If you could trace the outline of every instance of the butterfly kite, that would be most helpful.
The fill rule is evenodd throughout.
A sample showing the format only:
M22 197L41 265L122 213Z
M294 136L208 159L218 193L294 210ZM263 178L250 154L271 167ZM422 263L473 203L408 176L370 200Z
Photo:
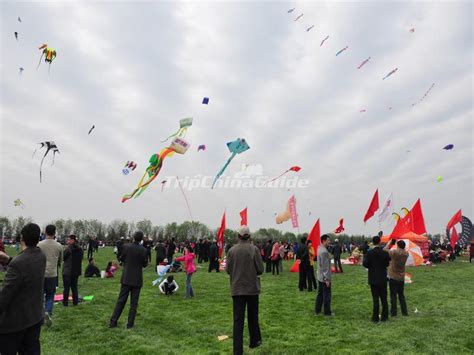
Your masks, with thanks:
M123 195L122 202L123 203L132 198L138 197L142 194L158 175L161 170L164 161L166 157L175 154L173 153L184 154L191 145L183 139L179 137L175 137L170 146L163 149L158 154L154 154L150 157L149 161L149 165L146 170L142 177L139 181L134 191L130 194Z
M202 150L203 151L207 150L206 149L206 146L204 145L199 145L197 150L198 152Z
M384 80L395 73L396 71L397 73L398 68L396 68L394 69L387 74L382 80Z
M334 233L336 234L340 234L340 233L344 232L345 229L343 223L344 223L344 219L342 217L339 221L339 226L335 229Z
M130 172L135 170L137 166L137 164L135 162L131 161L127 161L127 162L122 170L123 175L128 175Z
M340 55L341 53L348 49L348 46L345 47L336 53L336 56Z
M238 138L237 140L229 142L227 144L229 150L232 154L228 159L227 161L221 169L217 174L213 182L211 189L213 189L215 184L219 178L223 173L230 163L234 158L237 154L240 154L246 151L250 148L245 139L241 138Z
M185 118L180 120L179 122L180 124L180 128L176 132L165 139L166 140L161 141L162 143L167 141L169 138L176 137L180 137L184 138L186 134L187 130L191 125L192 127L193 118L191 117L187 118Z
M24 204L20 199L16 199L15 201L14 199L14 206L17 207L21 207L22 209L24 208Z
M325 37L322 41L320 45L320 48L322 46L329 37L329 35Z
M442 149L447 150L451 150L455 147L454 146L453 144L449 144L447 145Z
M55 141L44 141L46 142L37 143L41 145L38 149L42 149L45 146L46 150L45 154L44 154L40 164L40 184L42 181L42 169L43 161L50 151L52 151L53 156L52 165L54 165L54 161L55 155L56 153L60 153L58 148L54 142ZM33 157L35 153L36 153L37 149L34 150Z
M370 57L369 57L361 63L357 68L357 69L361 69L367 62L368 64L368 61L372 58Z
M45 62L48 63L49 63L49 69L50 71L50 66L51 64L55 59L57 55L56 50L52 48L48 47L48 45L47 44L43 44L38 48L39 50L43 49L43 51L38 64L37 69L37 71L41 63L43 56L45 57Z
M278 176L268 181L268 182L272 182L278 179L282 176L291 171L295 172L299 172L301 169L301 167L297 166L293 166L291 167L282 173Z

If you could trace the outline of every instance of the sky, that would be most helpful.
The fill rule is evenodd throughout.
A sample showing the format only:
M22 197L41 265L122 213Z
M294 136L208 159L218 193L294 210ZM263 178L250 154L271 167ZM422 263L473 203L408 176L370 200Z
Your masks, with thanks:
M0 214L13 218L23 214L42 224L58 218L140 221L147 218L158 225L191 219L185 200L186 195L193 219L217 228L225 209L228 228L238 229L240 219L238 212L247 206L250 230L272 227L294 232L308 232L319 217L323 233L334 230L343 216L347 234L375 234L380 228L389 233L395 222L387 220L379 226L376 216L364 224L362 219L377 188L381 205L392 192L396 211L411 206L420 198L428 233L443 233L451 216L459 209L472 220L474 195L473 106L473 2L251 2L5 2L1 2L0 135ZM226 143L244 137L251 149L235 157L224 174L232 177L249 164L260 168L264 177L273 178L292 166L299 165L302 171L286 174L306 182L301 188L198 188L182 191L173 185L161 191L161 180L174 178L214 177L230 156ZM168 144L160 142L178 129L180 118L194 118L185 138L192 145L186 153L167 158L157 179L141 196L121 204L121 196L132 191L148 165L148 158ZM274 214L283 211L291 194L295 194L300 228L293 228L290 221L276 226ZM50 155L44 159L42 183L38 180L42 150L31 157L39 142L53 140L60 150L53 166ZM44 43L57 50L57 57L50 67L44 62L37 68L41 53L38 47ZM132 160L139 166L127 176L121 174L124 163ZM434 83L434 87L424 100L412 107ZM13 200L22 199L25 208L14 207ZM381 79L396 67L398 71L386 79ZM454 150L442 150L446 144L454 144ZM200 144L206 144L206 151L196 152ZM209 105L201 104L203 97L210 97ZM356 68L370 56L370 61L360 69ZM348 49L336 57L337 52L348 45Z

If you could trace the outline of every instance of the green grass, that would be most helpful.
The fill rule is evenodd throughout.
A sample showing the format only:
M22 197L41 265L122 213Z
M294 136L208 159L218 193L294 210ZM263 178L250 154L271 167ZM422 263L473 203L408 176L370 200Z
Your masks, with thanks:
M375 325L370 322L371 299L366 270L360 266L345 266L344 274L334 274L332 308L336 316L330 319L314 316L315 293L299 292L297 288L298 275L287 271L292 262L285 262L283 275L278 276L262 275L262 292L260 298L260 323L264 345L247 353L256 354L405 353L473 354L474 345L474 264L468 264L464 258L451 263L429 267L408 268L415 282L405 287L410 317L398 317L383 324ZM94 301L67 308L55 304L53 328L43 328L41 336L43 354L228 354L232 352L232 338L218 342L217 335L232 335L232 302L229 291L228 277L224 272L208 274L205 263L193 277L194 299L184 300L185 273L174 274L180 286L179 295L168 297L160 295L157 287L151 287L151 281L156 277L152 266L146 268L135 327L130 330L125 329L128 306L124 310L117 329L108 329L107 325L119 291L120 272L114 279L80 279L79 285L80 295L95 295ZM105 248L95 255L98 266L103 269L108 261L115 259L111 248ZM248 344L248 332L245 328L244 344ZM414 313L415 306L420 312Z

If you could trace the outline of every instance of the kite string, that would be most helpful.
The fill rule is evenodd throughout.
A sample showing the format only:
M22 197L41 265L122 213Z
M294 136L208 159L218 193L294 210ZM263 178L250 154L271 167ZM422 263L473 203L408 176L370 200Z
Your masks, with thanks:
M194 220L192 214L187 197L186 196L183 188L182 187L181 183L178 176L176 176L178 184L180 188L182 194L185 200L188 209L189 215L190 213L191 221L193 221Z

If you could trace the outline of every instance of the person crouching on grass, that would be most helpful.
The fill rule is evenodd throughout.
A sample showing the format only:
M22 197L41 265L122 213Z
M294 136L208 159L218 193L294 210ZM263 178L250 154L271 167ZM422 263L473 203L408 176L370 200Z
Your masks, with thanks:
M184 255L175 259L177 261L184 261L185 263L186 277L186 294L185 298L194 297L194 293L191 282L191 278L193 274L196 270L196 267L194 262L195 254L193 253L193 249L190 245L184 248Z
M167 295L171 295L177 292L179 288L178 284L177 284L172 275L169 275L159 286L160 292L163 294Z

